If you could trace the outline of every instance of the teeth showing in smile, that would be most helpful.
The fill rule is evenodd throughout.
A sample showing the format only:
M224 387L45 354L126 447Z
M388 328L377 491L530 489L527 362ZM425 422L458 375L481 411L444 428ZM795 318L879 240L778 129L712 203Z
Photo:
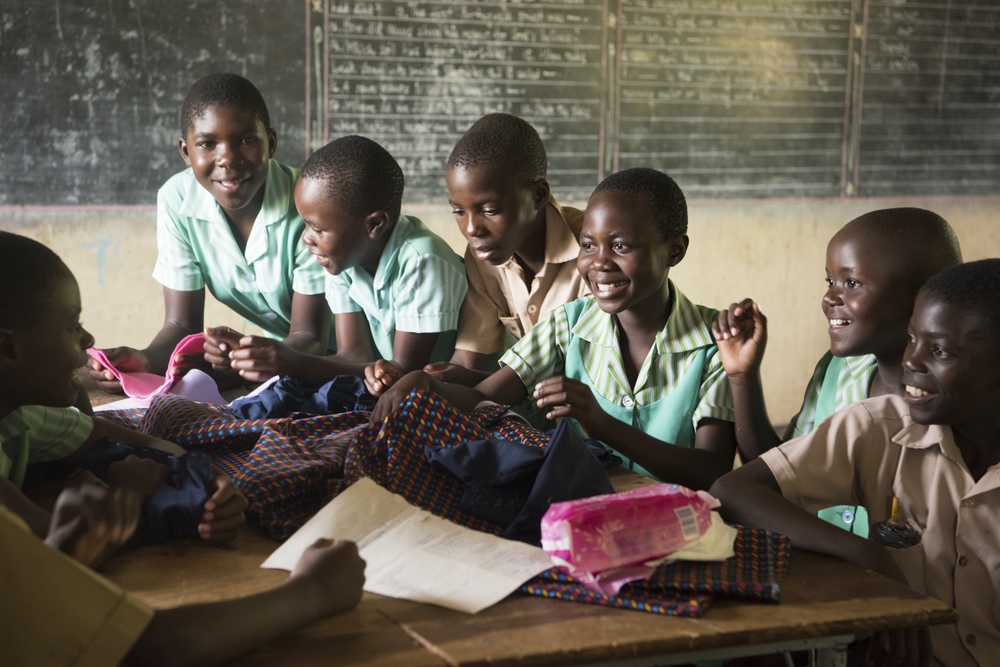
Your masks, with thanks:
M627 281L620 281L622 282L610 283L597 283L596 285L599 291L605 292L624 285L627 284Z
M846 326L850 324L852 320L842 319L830 319L829 322L830 326Z
M927 395L930 393L921 389L907 385L904 390L910 395L914 397L922 397Z

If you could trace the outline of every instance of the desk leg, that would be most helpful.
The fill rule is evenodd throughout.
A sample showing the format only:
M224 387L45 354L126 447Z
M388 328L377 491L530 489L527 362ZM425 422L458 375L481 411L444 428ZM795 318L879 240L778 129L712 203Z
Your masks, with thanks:
M847 667L847 652L850 642L844 641L840 641L831 646L817 649L811 657L810 664L814 667Z

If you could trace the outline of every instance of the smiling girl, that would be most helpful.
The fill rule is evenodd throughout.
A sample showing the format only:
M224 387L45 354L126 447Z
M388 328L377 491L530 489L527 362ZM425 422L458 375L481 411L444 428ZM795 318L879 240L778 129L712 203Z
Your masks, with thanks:
M181 108L180 155L189 168L168 180L158 193L157 216L158 257L153 276L163 285L165 308L164 325L145 349L117 347L104 352L119 370L165 374L175 347L181 338L204 329L205 287L218 300L293 349L322 354L336 345L329 332L330 314L324 298L324 275L300 239L305 226L295 207L292 194L299 172L272 159L277 147L277 134L270 124L267 107L258 89L249 81L235 74L217 73L202 78L192 86ZM174 359L174 365L212 366L217 376L238 379L231 371L228 351L242 335L223 327L205 329L205 354ZM121 384L97 360L89 361L91 375L106 391L121 393Z
M709 329L716 313L689 301L668 278L669 270L682 260L688 248L686 203L681 189L669 176L651 169L622 170L604 180L590 197L583 221L578 271L593 294L557 308L501 357L502 368L473 388L443 383L420 371L405 376L381 397L373 415L373 422L391 413L414 387L433 390L464 410L484 399L515 405L530 394L550 419L569 418L590 437L603 441L629 460L628 465L649 476L695 488L706 488L719 476L732 468L736 446L729 386Z

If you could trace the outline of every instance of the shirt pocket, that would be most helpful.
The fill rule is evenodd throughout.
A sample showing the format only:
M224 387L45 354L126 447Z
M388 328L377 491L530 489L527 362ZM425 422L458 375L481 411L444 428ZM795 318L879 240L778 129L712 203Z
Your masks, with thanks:
M249 268L248 275L252 278L255 290L263 294L272 293L281 290L286 283L285 277L281 275L282 269L279 262L265 261L255 261ZM290 276L286 284L291 284Z
M523 338L525 332L518 317L515 316L511 317L506 317L500 316L499 319L501 323L509 333L517 339Z

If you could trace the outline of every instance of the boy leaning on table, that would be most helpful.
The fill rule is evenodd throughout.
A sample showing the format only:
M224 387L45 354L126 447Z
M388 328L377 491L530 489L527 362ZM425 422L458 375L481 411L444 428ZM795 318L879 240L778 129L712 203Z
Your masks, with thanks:
M904 398L894 395L865 400L831 416L811 433L764 453L761 458L719 479L713 487L726 519L785 533L796 547L837 556L905 582L916 590L951 604L959 613L957 624L879 634L869 647L870 664L935 664L960 667L1000 665L1000 418L1000 259L988 259L952 267L930 279L919 292L911 320L903 364ZM917 545L893 550L840 529L812 515L817 509L846 502L867 507L873 525L889 518L894 498L898 500L903 521L923 532Z

